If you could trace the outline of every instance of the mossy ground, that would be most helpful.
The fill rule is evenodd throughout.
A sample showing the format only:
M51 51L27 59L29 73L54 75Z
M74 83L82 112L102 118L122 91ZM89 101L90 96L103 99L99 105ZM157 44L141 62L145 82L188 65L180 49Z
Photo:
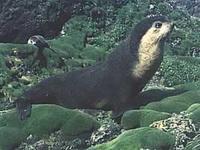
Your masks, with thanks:
M19 120L17 117L16 111L15 110L11 110L11 111L1 115L0 118L0 148L3 149L10 149L10 147L14 148L17 144L20 144L29 134L35 135L39 137L43 137L46 135L48 135L53 132L59 130L61 130L65 136L66 137L71 137L80 135L86 133L91 133L91 132L99 127L99 123L96 121L90 116L86 114L77 111L64 108L60 106L52 105L39 105L33 107L32 113L31 117L24 121ZM4 137L6 136L7 138Z
M101 7L107 11L106 22L104 28L99 28L98 23L93 21L89 16L90 13L87 6L83 16L75 16L70 20L66 24L63 28L65 34L55 39L48 41L52 48L56 50L58 54L54 53L45 48L45 54L48 59L48 68L40 68L36 66L30 67L33 57L32 52L36 52L37 48L26 44L0 44L0 105L0 109L6 109L14 106L7 106L7 102L11 102L26 89L43 79L55 74L65 71L70 71L91 65L97 62L104 60L106 55L112 51L112 48L116 46L118 42L125 38L132 26L141 20L146 15L150 13L161 13L168 16L172 20L174 20L176 27L171 36L170 40L166 42L165 54L170 56L164 57L164 63L161 65L158 77L164 79L163 85L168 86L172 86L180 84L189 83L188 85L175 86L174 89L167 90L159 89L152 89L141 94L142 105L149 104L143 108L149 108L147 109L133 111L130 116L130 124L127 128L146 126L151 122L158 119L162 119L167 113L159 113L156 111L173 113L185 110L191 105L195 103L199 103L199 82L194 84L190 82L200 81L199 58L183 57L181 56L188 56L192 48L198 48L200 44L199 35L196 31L200 24L199 19L191 18L189 14L177 9L173 9L166 1L158 0L151 2L156 7L152 10L149 9L150 1L130 1L126 4L121 6L110 5L110 1L103 1ZM40 108L33 108L42 115L34 119L37 115L36 111L32 115L32 121L23 122L19 122L13 112L1 116L0 123L2 127L0 129L0 144L4 147L11 149L26 137L28 133L34 133L40 136L54 131L58 129L65 131L65 133L71 136L78 134L80 131L88 129L92 125L80 115L75 115L73 119L69 120L70 115L71 111L55 107L52 112L47 108ZM154 133L153 129L139 129L130 132L130 140L128 133L124 134L115 140L107 144L104 144L103 148L113 149L121 146L126 149L130 149L131 146L135 146L136 149L146 147L145 142L153 148L157 141L163 142L162 139L158 139L156 135L163 135L158 130L155 135L147 131L151 131ZM193 112L192 119L198 121L198 109ZM150 142L144 140L141 136L147 134ZM86 44L84 43L86 34L90 35ZM83 124L72 124L77 120L84 122ZM65 124L65 120L60 117L67 118L70 124ZM47 126L44 122L48 122L52 127ZM7 140L4 135L10 135ZM154 136L156 140L151 141ZM190 111L195 106L191 106ZM151 101L161 101L162 102L153 102ZM83 126L86 122L87 127ZM135 131L139 134L134 134ZM56 115L60 116L58 119Z
M90 150L128 150L151 149L169 149L173 147L174 142L174 138L173 136L169 134L154 128L144 127L146 128L140 128L132 130L125 131L125 132L115 139L109 142L104 144L98 145L89 149Z
M186 111L189 115L189 117L194 121L192 122L199 123L200 121L200 103L198 103L191 105ZM200 125L199 126L200 128Z
M152 100L156 100L155 102L151 102L146 105L138 110L131 110L124 113L122 117L121 124L124 129L133 129L143 127L149 127L147 126L158 128L166 132L171 133L176 136L176 141L174 147L178 148L182 148L186 147L186 149L191 149L198 145L199 138L200 106L200 99L199 82L200 81L196 82L185 84L175 86L172 88L160 88L152 89L145 91L141 95L140 100L148 98Z
M152 110L131 110L129 111L128 111L124 113L122 118L121 120L121 124L124 129L132 129L140 127L146 127L150 125L151 124L156 121L165 119L170 117L171 115L168 113L160 112Z
M200 101L200 92L199 90L189 91L182 94L176 96L168 97L158 102L153 102L148 104L144 107L142 108L146 109L150 109L162 112L174 113L178 113L185 110L190 106L195 103L199 103Z
M174 56L166 56L168 57L164 57L164 59L159 70L159 76L163 78L164 79L164 83L162 83L166 86L173 86L186 83L194 82L199 80L200 78L200 68L199 70L200 59L198 58L186 57L178 56L180 57Z

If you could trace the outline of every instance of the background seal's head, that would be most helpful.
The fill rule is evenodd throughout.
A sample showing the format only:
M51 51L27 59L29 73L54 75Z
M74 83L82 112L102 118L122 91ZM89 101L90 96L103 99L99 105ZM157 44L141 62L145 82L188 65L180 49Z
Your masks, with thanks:
M43 36L39 35L35 35L33 36L32 36L29 38L27 43L35 46L38 47L39 50L43 50L44 48L48 48L49 49L55 53L58 53L53 49L51 48Z
M49 46L47 42L46 41L43 36L39 35L33 35L35 36L31 36L28 40L28 44L34 45L35 46L39 48L40 49L49 48Z

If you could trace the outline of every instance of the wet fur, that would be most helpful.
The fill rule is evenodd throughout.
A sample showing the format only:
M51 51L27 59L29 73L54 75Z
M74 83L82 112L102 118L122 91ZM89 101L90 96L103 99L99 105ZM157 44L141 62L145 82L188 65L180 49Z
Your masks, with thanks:
M149 66L145 67L147 65L142 63L146 61L143 56L144 45L141 45L141 40L143 36L152 25L155 20L166 21L166 18L162 17L153 17L153 18L145 20L136 25L130 36L117 47L107 58L105 62L79 70L54 76L46 79L31 88L27 91L20 97L16 101L16 105L19 115L22 120L29 116L31 112L31 104L40 104L48 103L57 104L69 108L76 108L99 109L112 110L115 112L122 112L127 109L140 106L141 102L134 99L150 79L158 68L162 59L163 52L164 40L161 41L156 49L155 55L149 51L146 51L147 59L152 62Z

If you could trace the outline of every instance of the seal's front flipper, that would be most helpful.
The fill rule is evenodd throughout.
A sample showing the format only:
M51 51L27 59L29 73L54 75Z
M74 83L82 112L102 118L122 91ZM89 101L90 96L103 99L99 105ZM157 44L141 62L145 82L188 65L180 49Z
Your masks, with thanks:
M32 105L28 102L22 99L18 99L14 102L16 103L16 108L17 114L20 120L24 120L28 118L29 116L30 118Z
M126 105L122 104L119 104L115 106L112 112L112 119L116 121L117 123L121 123L121 119L124 113L125 112L132 109L133 107L130 106L134 106L130 103L132 102L128 102L129 105L125 104Z
M115 122L120 123L121 121L121 117L122 117L124 112L122 111L112 111L112 118Z

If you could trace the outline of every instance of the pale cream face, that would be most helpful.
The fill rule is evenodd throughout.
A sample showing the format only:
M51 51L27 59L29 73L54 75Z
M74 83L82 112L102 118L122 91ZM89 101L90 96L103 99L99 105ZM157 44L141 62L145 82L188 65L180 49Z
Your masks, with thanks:
M35 45L36 43L37 42L31 39L29 39L28 42L28 44Z
M159 42L161 39L166 37L172 29L172 27L173 23L171 22L164 22L156 21L152 24L151 28L147 31L143 37L143 38L147 38L147 37L153 41L155 42Z
M165 38L171 31L172 30L172 26L173 24L169 22L163 22L157 21L153 23L151 27L143 36L140 41L138 52L138 62L133 66L132 71L132 75L135 77L139 78L143 76L148 70L150 70L157 60L161 58L163 54L162 55L162 50L160 50L160 45L161 39Z

